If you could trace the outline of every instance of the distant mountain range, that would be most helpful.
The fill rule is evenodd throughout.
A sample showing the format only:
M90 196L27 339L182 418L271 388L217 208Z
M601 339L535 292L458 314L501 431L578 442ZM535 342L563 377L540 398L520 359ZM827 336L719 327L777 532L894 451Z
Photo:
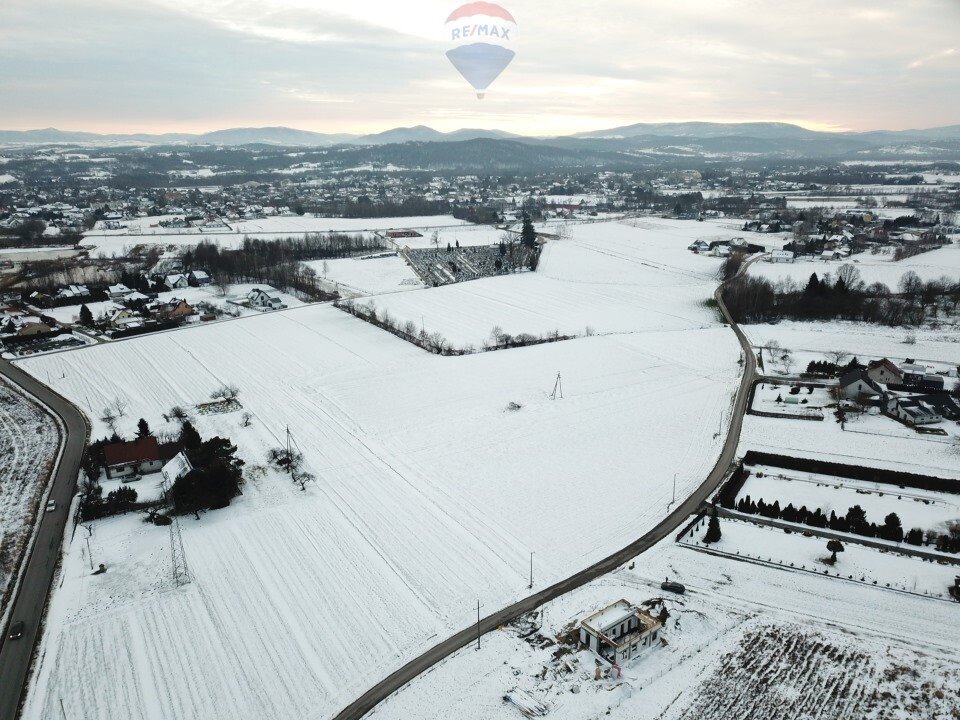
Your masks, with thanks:
M63 131L51 128L25 131L0 131L0 145L193 145L303 147L322 148L336 146L374 147L409 143L438 145L484 140L508 143L516 152L518 143L539 148L532 153L561 158L579 157L584 163L604 157L622 156L634 160L655 162L666 159L777 157L785 158L898 157L937 159L960 159L960 125L917 130L854 132L819 132L786 123L768 122L732 123L678 122L674 123L641 123L559 137L524 137L498 130L464 129L444 133L423 125L397 128L369 135L327 134L282 127L234 128L199 134L101 134ZM452 155L455 150L432 150L433 156Z
M62 131L54 128L23 131L0 131L0 144L21 144L25 145L48 144L203 144L232 146L261 144L265 145L321 147L343 144L366 145L378 145L409 142L445 142L489 138L498 139L519 137L510 133L496 130L462 129L446 133L422 125L408 128L396 128L379 133L366 135L326 134L283 127L239 128L224 129L201 134L174 133L160 134L100 134L85 132Z

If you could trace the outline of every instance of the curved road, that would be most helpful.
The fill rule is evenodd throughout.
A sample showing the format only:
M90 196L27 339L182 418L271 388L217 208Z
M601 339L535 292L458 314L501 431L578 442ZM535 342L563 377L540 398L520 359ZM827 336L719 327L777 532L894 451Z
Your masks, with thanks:
M721 298L722 285L713 293L719 309L735 333L743 351L745 368L737 393L730 426L724 446L715 466L702 484L670 514L653 529L637 540L608 557L568 578L521 600L481 620L479 630L484 634L548 602L611 572L671 534L715 491L735 459L750 387L756 376L756 360L749 342L739 326L734 322ZM478 627L474 625L457 633L403 666L371 688L337 715L334 720L359 720L390 695L445 658L475 640ZM736 277L745 273L750 263L760 256L756 256L743 265Z
M73 405L28 374L6 361L0 359L0 374L39 400L61 419L66 434L61 440L62 454L55 470L49 498L56 501L56 510L47 514L40 507L38 517L39 527L31 552L25 560L26 565L19 590L11 600L10 623L24 621L24 635L16 640L8 640L5 627L0 648L0 720L15 720L29 669L35 645L38 640L43 613L57 564L70 507L75 491L80 464L87 437L86 422L81 412Z

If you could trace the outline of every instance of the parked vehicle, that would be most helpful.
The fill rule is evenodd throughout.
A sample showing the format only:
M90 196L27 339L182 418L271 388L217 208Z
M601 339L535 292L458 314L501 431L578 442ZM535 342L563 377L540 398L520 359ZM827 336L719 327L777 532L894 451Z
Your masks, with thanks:
M9 640L15 640L19 639L23 636L24 632L24 621L16 621L11 625L10 630L8 637Z
M52 512L56 510L56 501L51 499L47 501L46 508L46 512Z
M669 580L661 583L661 589L666 591L673 592L679 594L685 593L685 586L678 582Z

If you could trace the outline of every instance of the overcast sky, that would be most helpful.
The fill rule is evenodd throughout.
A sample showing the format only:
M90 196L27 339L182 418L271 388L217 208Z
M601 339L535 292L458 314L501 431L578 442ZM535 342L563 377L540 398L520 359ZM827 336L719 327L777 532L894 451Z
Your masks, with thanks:
M518 0L500 2L517 18L516 58L481 102L445 57L444 20L460 2L420 1L334 0L0 0L0 129L48 128L109 132L205 131L224 127L281 125L326 132L371 132L402 125L426 124L444 130L467 127L498 128L519 133L551 135L645 121L698 120L732 121L767 120L794 122L816 129L903 129L960 123L960 0L576 0L550 3Z

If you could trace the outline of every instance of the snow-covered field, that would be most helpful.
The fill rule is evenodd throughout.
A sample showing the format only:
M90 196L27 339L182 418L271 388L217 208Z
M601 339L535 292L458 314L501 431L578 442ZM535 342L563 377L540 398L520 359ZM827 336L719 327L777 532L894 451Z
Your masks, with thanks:
M91 577L80 538L67 548L62 588L54 594L42 660L24 717L48 718L65 697L92 719L113 718L118 706L131 718L202 718L327 717L390 671L452 632L469 625L476 599L492 609L526 594L529 553L535 551L535 585L544 586L610 553L650 529L665 513L675 472L678 496L700 483L716 460L740 367L736 338L718 323L694 331L688 317L709 317L698 305L711 288L707 273L640 259L627 248L631 230L641 245L655 241L656 233L615 226L595 235L571 263L609 252L628 258L604 282L636 288L662 274L666 279L633 312L674 315L670 332L614 334L514 350L457 357L434 356L332 307L316 305L23 361L22 367L42 377L49 371L55 389L94 413L117 397L130 403L120 429L130 435L139 416L165 431L160 415L174 405L193 406L225 382L234 383L254 423L243 429L236 413L195 418L201 434L230 436L248 464L249 481L231 507L181 523L192 583L175 590L170 579L168 533L133 516L100 521L94 525L93 558L111 568L104 576ZM303 492L275 471L258 472L268 449L282 444L288 426L318 481ZM579 270L552 259L550 265L560 278L576 278ZM563 376L563 399L550 400L557 371ZM102 659L95 673L85 671L91 653ZM461 315L469 315L469 298L459 300ZM516 277L518 294L532 274ZM508 324L509 303L497 321ZM107 430L95 420L95 437Z
M351 219L304 216L282 216L228 223L228 228L214 232L201 232L197 227L175 230L159 227L160 219L171 219L176 216L140 218L124 222L120 230L94 230L84 234L84 244L97 246L93 254L99 257L122 256L136 245L189 246L205 241L217 244L226 249L239 247L247 235L265 240L278 239L310 233L369 233L388 230L413 229L420 231L429 241L429 233L436 229L455 227L476 227L448 215L435 216Z
M319 278L324 278L332 289L337 289L343 296L380 294L422 288L423 283L402 257L394 255L387 257L360 257L308 262L303 264L312 268Z
M935 328L906 328L847 321L782 321L775 324L744 325L743 329L755 347L767 346L771 340L777 341L781 347L791 350L797 360L793 372L803 371L810 359L825 360L824 353L844 350L864 363L869 359L888 358L896 361L908 358L955 368L960 361L960 328L945 327ZM810 353L801 358L800 352Z
M882 282L895 292L902 276L909 271L916 272L924 281L938 279L945 275L955 282L960 278L960 245L955 244L895 262L891 255L863 253L841 262L801 259L791 263L756 262L751 265L750 274L765 277L774 282L782 278L791 278L803 287L813 272L821 278L828 272L835 280L838 268L847 263L854 265L865 283Z
M720 258L696 255L685 249L696 237L731 234L730 230L715 224L650 219L636 226L619 223L574 225L569 228L569 238L546 243L536 272L489 278L375 299L375 307L388 312L398 322L412 321L430 333L438 332L456 347L481 346L488 341L495 326L512 335L523 333L539 336L556 330L565 335L597 333L654 333L647 342L658 344L661 331L688 331L717 325L717 313L703 304L713 294Z
M955 604L806 572L771 567L685 549L670 538L636 559L635 568L624 567L544 606L542 634L551 638L567 624L621 598L638 603L662 597L669 616L662 635L665 645L650 648L639 658L624 667L624 680L594 679L595 656L585 651L557 656L556 644L539 649L519 638L510 626L484 636L479 652L474 645L463 649L388 699L369 716L377 720L482 720L523 717L502 697L517 686L550 708L547 717L566 720L587 718L689 720L753 717L768 720L835 720L839 718L948 718L960 701L960 629ZM744 542L752 551L780 538L805 538L778 532L757 538L744 536L724 520L722 543ZM688 590L682 597L659 590L665 576L682 581ZM835 568L843 570L862 560L848 547ZM817 541L816 546L792 548L790 552L827 556L824 543ZM905 582L938 566L906 569Z
M28 539L34 518L58 449L59 432L53 417L0 377L0 618L6 609L6 596Z

